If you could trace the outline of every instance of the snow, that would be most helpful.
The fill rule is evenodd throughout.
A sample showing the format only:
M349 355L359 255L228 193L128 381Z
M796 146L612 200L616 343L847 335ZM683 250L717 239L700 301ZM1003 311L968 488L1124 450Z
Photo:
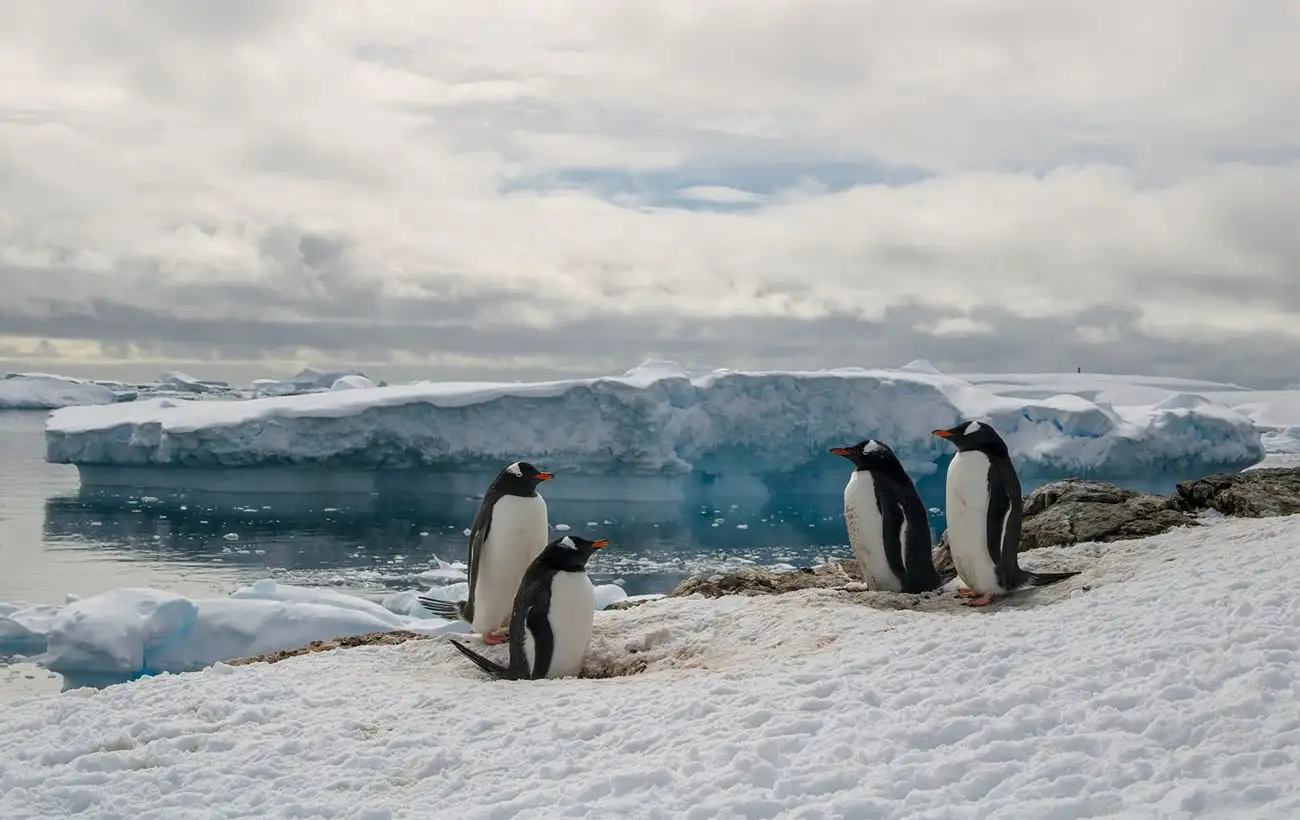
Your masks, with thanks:
M334 381L330 389L333 391L359 389L367 389L376 387L375 383L365 376L357 375L346 375Z
M109 388L92 382L49 374L9 374L0 381L0 410L45 410L75 406L112 404L118 400L117 394Z
M964 609L948 594L925 598L884 593L810 590L777 597L664 599L597 615L587 674L614 678L491 682L440 638L306 655L268 665L232 666L20 701L0 712L0 815L13 820L65 816L155 818L224 817L463 818L635 817L658 818L953 818L1215 817L1288 818L1300 815L1300 602L1290 584L1300 570L1300 517L1260 520L1221 519L1147 540L1032 551L1024 559L1031 568L1083 567L1082 576L981 610Z
M1219 402L1201 400L1191 389L1232 386L1164 379L1028 377L1028 387L1005 375L987 383L935 373L932 365L917 362L897 370L840 369L810 372L741 372L722 370L692 377L671 362L648 362L622 376L532 383L421 383L229 402L188 403L148 401L106 408L68 408L52 414L47 424L47 459L85 467L136 466L175 468L329 465L332 471L420 467L450 476L472 476L449 491L472 492L505 464L524 457L561 477L546 489L553 497L648 497L652 485L677 499L707 485L711 492L764 493L804 487L840 491L844 477L825 449L870 436L889 443L915 477L935 475L952 453L929 433L970 417L989 421L1007 440L1021 472L1031 479L1081 474L1096 478L1146 477L1165 470L1187 474L1239 469L1259 461L1265 452L1251 420ZM612 476L641 479L640 486L607 480Z
M201 380L179 371L164 371L158 377L155 387L175 392L200 394L229 391L228 383Z
M353 387L373 387L374 383L358 370L334 371L322 371L312 367L306 367L295 375L286 380L264 379L254 380L251 385L255 395L266 396L286 396L349 388L337 386L340 382ZM358 378L362 381L352 381Z
M424 592L402 592L387 596L382 604L332 589L301 587L264 579L221 598L194 600L172 592L148 588L123 588L71 601L62 606L0 603L0 653L40 654L39 661L49 669L75 679L127 678L139 675L196 670L223 661L300 647L315 641L379 632L406 630L429 634L469 631L467 624L436 618L417 604L419 594L461 601L469 595L464 570L449 569L428 573L429 580L444 582ZM598 610L629 597L621 587L611 584L595 587Z

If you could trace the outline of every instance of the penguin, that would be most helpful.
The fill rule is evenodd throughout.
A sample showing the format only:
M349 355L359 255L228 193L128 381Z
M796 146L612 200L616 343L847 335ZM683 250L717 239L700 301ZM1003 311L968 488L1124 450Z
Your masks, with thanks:
M586 571L587 561L594 552L609 545L608 540L590 540L577 536L567 535L551 542L527 568L514 599L509 626L509 665L504 667L452 639L453 646L491 676L504 680L530 680L576 676L580 672L591 635L595 608L595 592Z
M946 513L951 554L959 576L967 586L958 588L957 597L966 598L969 606L988 606L994 598L1024 586L1044 586L1075 576L1078 572L1037 573L1022 569L1017 563L1023 511L1021 486L1005 442L989 424L978 421L964 421L951 428L931 431L933 435L949 441L958 447L946 474Z
M527 567L546 547L549 533L547 504L537 490L539 483L555 478L552 473L541 471L528 462L516 461L503 468L487 489L471 527L468 548L469 585L468 601L454 602L425 597L417 599L424 608L439 617L464 620L482 635L485 643L494 645L506 642L513 598Z
M844 489L844 515L850 541L866 584L876 590L909 593L922 593L936 590L955 577L955 572L943 578L933 564L931 533L925 507L915 485L892 449L881 441L869 439L851 446L831 448L830 453L848 459L856 466Z

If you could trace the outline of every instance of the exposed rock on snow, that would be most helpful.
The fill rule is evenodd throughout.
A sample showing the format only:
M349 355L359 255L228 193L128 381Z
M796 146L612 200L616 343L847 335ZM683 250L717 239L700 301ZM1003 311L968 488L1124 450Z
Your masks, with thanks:
M1159 534L1180 526L1197 525L1197 521L1190 513L1180 508L1175 498L1138 492L1102 482L1070 479L1050 483L1035 490L1026 499L1020 546L1021 550L1093 541L1105 542L1145 537Z
M1053 546L1132 540L1158 535L1179 527L1200 526L1196 513L1211 509L1228 516L1259 518L1300 514L1300 467L1215 476L1179 484L1177 493L1169 496L1141 493L1096 480L1066 479L1041 486L1024 498L1025 511L1020 546L1022 552ZM847 558L816 567L781 572L752 566L726 573L693 576L682 581L667 597L684 597L698 593L706 597L772 595L807 589L854 591L852 584L862 581L856 561ZM945 531L933 555L940 572L953 567Z
M1300 514L1300 468L1254 469L1240 474L1217 475L1177 484L1177 498L1191 509L1212 509L1229 516L1256 518Z
M707 598L716 598L725 595L756 595L779 594L806 589L839 589L854 581L863 580L855 560L830 563L815 567L782 572L758 567L747 567L733 572L694 576L683 581L666 597L685 597L699 593Z
M226 665L237 666L263 662L274 663L292 657L344 648L349 648L361 646L392 645L403 643L409 640L419 640L428 639L433 636L407 631L392 631L352 636L326 641L319 640L298 648L267 653L240 659L225 661Z

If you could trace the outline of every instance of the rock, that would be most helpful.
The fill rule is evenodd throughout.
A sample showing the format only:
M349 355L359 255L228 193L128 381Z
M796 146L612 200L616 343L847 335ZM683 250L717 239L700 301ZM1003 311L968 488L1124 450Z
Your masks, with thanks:
M1050 483L1038 488L1025 499L1020 547L1022 551L1091 541L1106 542L1153 536L1181 526L1195 526L1200 523L1173 498L1136 492L1101 482L1077 479L1067 479Z
M612 610L623 610L630 609L648 603L651 599L638 598L630 600L626 599L614 602L604 607L603 611Z
M792 571L778 572L757 567L747 567L730 573L693 576L683 581L665 597L683 597L698 593L712 599L726 595L745 595L749 596L779 594L805 589L829 589L840 588L849 583L862 580L855 561L837 561L811 568L804 568Z
M1181 504L1191 510L1213 509L1225 515L1254 518L1293 515L1300 512L1300 468L1270 468L1247 471L1239 474L1222 474L1179 483L1176 488L1176 497Z
M328 641L314 641L305 646L241 659L226 661L227 665L233 666L246 665L259 662L272 663L292 657L342 648L370 645L395 645L411 640L427 639L431 636L407 631L392 631L375 633L341 638Z

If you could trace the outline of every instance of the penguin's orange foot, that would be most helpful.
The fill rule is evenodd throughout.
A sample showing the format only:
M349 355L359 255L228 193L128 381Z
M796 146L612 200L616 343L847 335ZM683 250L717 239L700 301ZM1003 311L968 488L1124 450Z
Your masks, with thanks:
M958 587L955 594L958 598L971 598L978 597L979 593L973 589L968 587Z
M982 595L984 596L970 597L964 602L964 605L972 607L982 607L987 606L994 601L994 597L991 595Z
M508 630L496 630L483 635L484 642L489 645L496 645L506 643L509 639Z

